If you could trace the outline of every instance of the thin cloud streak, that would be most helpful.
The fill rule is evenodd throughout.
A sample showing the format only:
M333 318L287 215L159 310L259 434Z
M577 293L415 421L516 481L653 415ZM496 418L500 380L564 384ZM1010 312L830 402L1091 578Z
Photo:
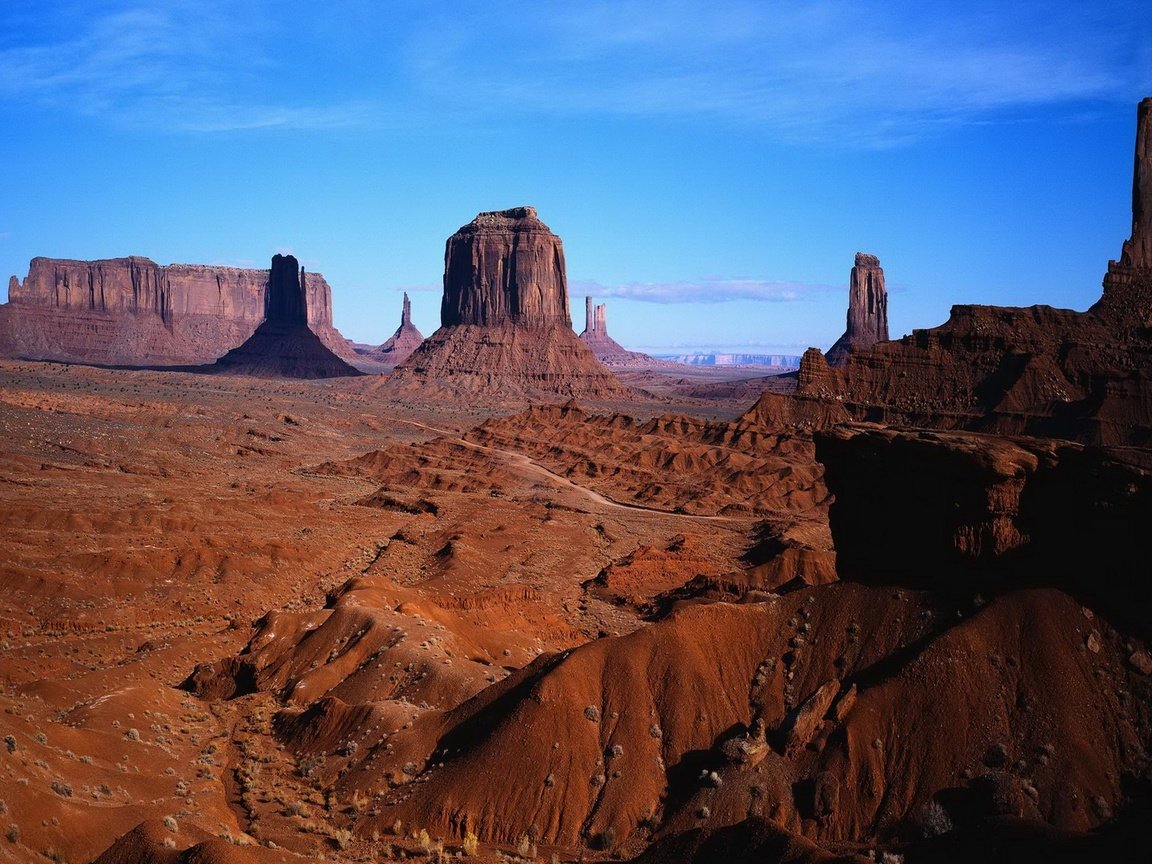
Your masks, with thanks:
M751 301L776 303L801 301L819 295L835 292L846 292L846 286L835 286L822 284L750 279L711 279L692 281L686 280L670 282L635 282L618 285L605 285L589 280L575 280L569 286L573 296L591 296L595 298L616 298L663 304L696 303L720 303L738 301Z
M589 0L576 11L552 10L511 0L497 8L471 6L449 14L421 4L400 4L391 16L355 4L338 17L303 3L172 0L164 5L110 1L98 8L56 0L35 31L29 14L0 19L15 31L0 50L0 103L30 103L118 124L206 134L268 130L427 129L513 120L623 118L754 128L768 140L847 147L891 147L929 137L947 127L982 122L1025 109L1059 105L1082 111L1084 102L1130 100L1132 92L1152 85L1152 26L1140 3L1120 1L1101 9L1056 3L1019 7L999 3L934 9L895 3L860 4L839 0L805 3L671 0L656 7L642 0Z

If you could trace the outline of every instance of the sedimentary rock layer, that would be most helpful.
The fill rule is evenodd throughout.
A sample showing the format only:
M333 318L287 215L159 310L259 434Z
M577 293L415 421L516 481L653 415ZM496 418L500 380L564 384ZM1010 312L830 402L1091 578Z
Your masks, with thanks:
M834 366L842 365L850 350L870 348L875 343L888 340L887 305L887 295L883 271L876 256L858 252L850 276L849 305L845 332L827 353L828 362Z
M552 401L574 397L601 399L627 398L630 392L602 365L571 329L562 242L537 217L533 207L521 207L503 211L482 213L450 237L446 243L442 326L394 370L385 388L394 397L451 398L481 396L520 401Z
M444 286L441 314L442 326L468 325L571 326L562 240L537 218L536 208L525 206L502 211L483 212L449 238L446 244Z
M1152 440L1152 231L1148 218L1152 208L1152 102L1146 98L1139 107L1134 179L1133 229L1118 261L1109 262L1102 298L1085 313L1040 306L1022 308L964 305L955 307L944 325L846 354L842 368L832 368L814 348L805 354L799 371L797 392L801 397L837 401L856 418L888 423L1065 437L1088 443L1148 445Z
M121 365L177 365L210 362L243 342L266 316L269 270L180 264L161 266L146 258L134 257L88 261L35 257L23 282L13 276L9 283L9 302L0 307L0 354L24 358ZM304 283L310 326L325 345L346 359L355 355L332 325L331 289L323 276L311 272Z

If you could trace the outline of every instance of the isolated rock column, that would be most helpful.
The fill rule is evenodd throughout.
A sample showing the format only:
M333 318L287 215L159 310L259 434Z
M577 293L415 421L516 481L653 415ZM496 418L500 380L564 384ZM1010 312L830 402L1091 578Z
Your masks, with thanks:
M1124 245L1120 263L1126 266L1142 268L1152 267L1152 97L1143 99L1138 105L1136 143L1134 157L1132 222L1131 237Z
M858 252L850 276L849 306L847 314L846 331L829 351L826 357L830 365L837 366L842 365L851 349L867 349L877 342L888 340L887 297L884 275L877 256Z

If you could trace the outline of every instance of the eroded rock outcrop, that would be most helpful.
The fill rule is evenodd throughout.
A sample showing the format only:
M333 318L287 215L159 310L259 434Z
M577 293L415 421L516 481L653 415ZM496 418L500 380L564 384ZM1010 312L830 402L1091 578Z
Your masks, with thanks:
M956 587L967 591L1041 583L1058 585L1108 610L1113 617L1146 631L1152 629L1152 582L1137 576L1147 555L1144 526L1152 523L1152 455L1143 449L1089 447L1062 441L1022 438L1011 439L966 432L909 431L841 426L815 435L817 457L825 467L825 480L833 497L830 520L841 576L858 581Z
M555 400L559 398L627 398L629 393L572 332L562 240L538 219L534 207L519 207L508 210L482 213L447 239L445 257L444 294L441 307L441 327L396 368L385 389L401 399L418 393L422 398L457 398L468 393L518 400Z
M332 352L310 328L306 292L307 276L293 256L275 255L272 260L267 296L267 313L265 319L245 342L227 353L207 369L212 372L250 375L258 377L323 378L359 375L359 371Z
M411 321L411 305L406 291L403 296L402 315L400 325L393 335L384 343L362 354L367 359L381 363L385 368L393 367L407 359L423 341L424 337Z
M854 418L886 423L1071 438L1087 443L1147 445L1152 442L1152 256L1149 220L1152 206L1152 99L1140 103L1134 180L1133 229L1118 261L1109 262L1102 298L1086 313L1040 305L1024 308L969 305L955 306L946 324L848 353L837 370L811 352L802 361L797 387L799 397L838 401Z
M35 257L23 282L13 276L9 282L9 303L0 306L0 355L24 358L115 365L179 365L211 362L248 338L265 317L270 274L268 270L181 264L161 266L147 258L133 257L87 261ZM355 354L332 324L332 290L322 275L309 274L306 286L309 325L324 344L347 360Z
M579 337L592 351L598 360L606 366L628 368L677 365L666 361L658 360L644 353L631 351L623 347L608 334L606 310L606 304L593 304L593 297L586 297L586 317L585 328Z
M836 367L842 365L851 350L868 349L878 342L888 341L887 295L883 271L876 256L858 252L850 275L849 302L846 331L827 353L828 363Z
M536 208L525 206L502 211L483 212L449 238L446 245L444 287L441 311L442 326L472 325L489 326L508 324L537 327L555 325L571 326L562 241L537 216Z

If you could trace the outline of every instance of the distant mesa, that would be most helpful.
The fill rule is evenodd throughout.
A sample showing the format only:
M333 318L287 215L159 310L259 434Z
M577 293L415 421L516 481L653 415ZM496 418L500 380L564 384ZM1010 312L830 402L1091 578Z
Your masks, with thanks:
M876 256L858 252L850 275L849 302L846 331L827 353L826 358L831 366L843 366L850 351L871 348L876 342L888 341L887 295L883 270Z
M307 276L294 256L277 254L273 257L266 297L267 312L264 320L243 344L231 350L204 371L260 377L280 377L311 379L360 375L359 371L336 355L309 327L306 288Z
M805 354L798 373L797 396L839 403L853 418L893 425L910 425L1065 438L1092 444L1152 446L1152 235L1152 99L1144 99L1138 107L1134 169L1131 237L1123 244L1120 260L1109 262L1101 298L1086 313L1040 305L1023 308L970 305L953 306L947 323L902 338L848 351L838 369L815 348ZM853 296L857 325L880 324ZM853 292L862 286L859 257ZM848 336L856 335L850 309ZM876 272L868 265L864 274Z
M411 321L411 304L406 291L403 296L403 302L400 326L390 338L381 345L358 352L367 359L378 362L386 368L394 367L409 357L423 341L424 337Z
M656 355L659 358L690 366L714 366L718 367L761 366L779 369L795 369L799 367L801 357L797 355L770 354L729 353L710 352L672 355Z
M538 217L533 207L519 207L507 210L481 213L447 240L440 329L422 343L392 374L385 388L393 395L433 398L474 394L508 399L553 401L574 397L601 399L628 398L631 392L613 376L571 329L563 243Z
M178 366L210 363L245 341L265 318L270 270L182 264L161 266L146 257L132 257L86 261L37 257L32 260L25 280L10 278L8 303L0 306L0 357L125 366ZM332 291L322 275L310 273L305 288L308 324L324 345L347 361L355 361L356 354L332 324Z
M609 367L631 368L641 367L670 366L674 364L656 359L644 353L631 351L623 347L608 334L606 304L594 305L593 298L589 296L586 300L586 313L585 328L579 338L588 346L599 361Z

